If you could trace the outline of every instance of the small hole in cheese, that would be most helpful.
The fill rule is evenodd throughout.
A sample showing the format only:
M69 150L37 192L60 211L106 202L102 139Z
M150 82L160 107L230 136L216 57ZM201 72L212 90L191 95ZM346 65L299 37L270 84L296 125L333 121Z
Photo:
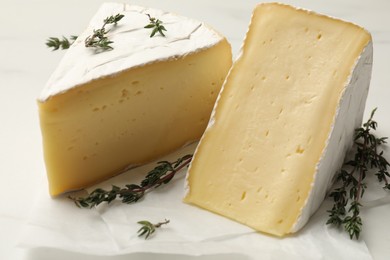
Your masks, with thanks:
M320 40L322 38L322 34L318 34L317 36L317 40Z
M126 89L122 89L121 93L121 97L127 97L128 93L128 90Z
M244 191L241 196L241 201L245 199L246 197L246 191Z
M139 81L134 81L130 84L135 85L139 84Z
M298 146L296 150L296 153L301 154L304 152L304 149L299 146Z

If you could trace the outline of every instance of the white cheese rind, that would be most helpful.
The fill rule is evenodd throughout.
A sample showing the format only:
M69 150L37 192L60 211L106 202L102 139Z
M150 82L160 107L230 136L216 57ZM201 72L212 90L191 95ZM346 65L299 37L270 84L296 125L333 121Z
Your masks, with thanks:
M323 201L326 193L333 183L333 177L337 171L341 168L347 151L352 147L354 135L354 130L361 125L371 77L373 54L373 47L371 41L365 48L355 65L348 80L341 98L335 117L334 122L321 158L317 165L312 188L305 204L301 211L301 215L293 227L292 232L295 232L302 228L308 221L310 217L319 207Z
M70 89L99 78L114 75L122 71L160 61L170 60L212 47L224 39L222 36L201 22L159 10L118 3L104 3L90 23L87 29L82 33L71 47L72 50L66 53L58 67L52 75L38 98L39 101L43 102L53 96L65 92ZM126 15L118 22L117 26L107 25L106 29L110 30L108 36L112 43L113 50L96 53L95 48L86 48L83 43L87 37L92 34L94 29L102 28L104 18L118 13ZM143 27L149 23L149 19L146 14L161 20L166 29L166 38L158 35L150 37L151 30Z

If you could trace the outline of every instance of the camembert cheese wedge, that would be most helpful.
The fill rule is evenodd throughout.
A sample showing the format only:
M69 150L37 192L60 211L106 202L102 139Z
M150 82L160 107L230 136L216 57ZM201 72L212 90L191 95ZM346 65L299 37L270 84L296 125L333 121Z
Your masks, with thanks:
M280 236L295 232L302 228L321 203L336 171L341 167L346 152L352 145L354 129L361 123L370 81L372 64L372 46L370 33L353 24L282 4L271 3L259 5L255 8L241 53L230 71L215 105L211 119L198 147L187 176L187 192L184 201L190 203L240 222L262 232Z
M55 71L38 99L41 128L43 137L44 155L51 196L89 186L134 166L146 163L200 138L207 125L213 105L232 62L231 48L225 38L201 22L158 10L115 3L107 3L101 7L90 23L87 29L70 48ZM84 41L96 29L101 28L105 18L120 13L125 17L111 28L107 36L112 43L113 50L99 51L84 46ZM147 14L162 21L166 29L165 37L158 34L150 38L151 30L143 27L150 23Z

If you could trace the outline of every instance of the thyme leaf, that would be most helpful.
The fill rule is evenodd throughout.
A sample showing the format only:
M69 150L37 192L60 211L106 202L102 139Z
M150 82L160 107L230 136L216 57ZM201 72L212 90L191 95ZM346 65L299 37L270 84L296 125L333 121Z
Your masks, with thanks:
M150 16L150 14L147 14L147 15L149 18L149 24L144 27L145 28L149 29L153 29L150 35L151 38L155 36L157 32L162 36L166 37L163 31L167 31L165 27L161 24L163 24L163 21L160 20Z
M68 198L74 201L77 206L81 208L93 208L104 202L109 203L119 198L123 203L130 204L138 201L145 196L147 192L171 181L175 174L190 163L192 159L192 155L190 154L182 157L173 162L164 161L160 161L156 167L148 173L139 185L135 184L127 184L123 188L113 185L112 186L111 190L106 190L98 188L91 192L88 196L75 198L70 196Z
M75 36L73 35L69 37L69 39L63 36L62 39L55 37L50 37L46 42L46 47L53 48L52 52L53 51L60 49L68 49L74 42L77 38L79 36Z
M99 29L97 29L93 30L93 34L89 36L85 39L85 47L91 47L99 49L103 51L110 50L114 48L110 45L114 42L110 40L109 40L107 36L108 31L110 30L106 30L105 25L110 24L116 25L124 16L123 14L117 14L114 16L110 16L104 19L104 21L103 26Z
M355 150L355 154L353 159L345 163L344 166L336 176L336 183L341 183L340 186L332 191L329 196L333 199L334 203L332 209L328 210L329 218L326 224L334 225L338 227L343 226L345 230L349 235L352 240L354 238L359 239L363 224L360 214L360 209L362 206L359 201L363 196L367 186L364 180L369 170L375 170L377 178L379 182L384 182L384 189L390 190L390 187L388 179L390 176L388 169L389 163L383 155L383 150L379 151L381 145L386 143L387 137L378 138L371 132L377 129L378 123L372 119L377 109L375 108L372 112L367 122L361 127L356 129L354 138Z
M165 221L157 223L158 224L153 224L150 222L145 220L141 221L138 221L137 223L142 225L142 226L137 232L139 237L146 235L145 236L145 240L157 230L155 229L162 227L160 226L165 225L169 223L170 221L166 219L165 220Z

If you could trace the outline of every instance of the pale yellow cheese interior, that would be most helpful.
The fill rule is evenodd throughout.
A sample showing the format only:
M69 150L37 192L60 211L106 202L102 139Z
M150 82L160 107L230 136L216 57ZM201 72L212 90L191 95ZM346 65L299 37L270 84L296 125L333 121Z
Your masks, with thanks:
M38 102L44 146L44 153L50 189L50 193L54 195L88 186L119 173L129 166L134 166L146 163L200 138L206 126L217 95L231 65L231 50L228 41L224 40L216 45L182 57L178 57L167 61L161 61L125 71L115 75L99 79L54 96L44 102Z
M294 225L298 220L309 194L318 163L324 150L341 96L356 61L370 39L370 35L361 28L352 24L280 4L263 4L256 7L244 45L242 54L233 66L216 107L214 117L201 140L188 174L188 192L185 201L245 224L257 230L279 236L290 233Z

